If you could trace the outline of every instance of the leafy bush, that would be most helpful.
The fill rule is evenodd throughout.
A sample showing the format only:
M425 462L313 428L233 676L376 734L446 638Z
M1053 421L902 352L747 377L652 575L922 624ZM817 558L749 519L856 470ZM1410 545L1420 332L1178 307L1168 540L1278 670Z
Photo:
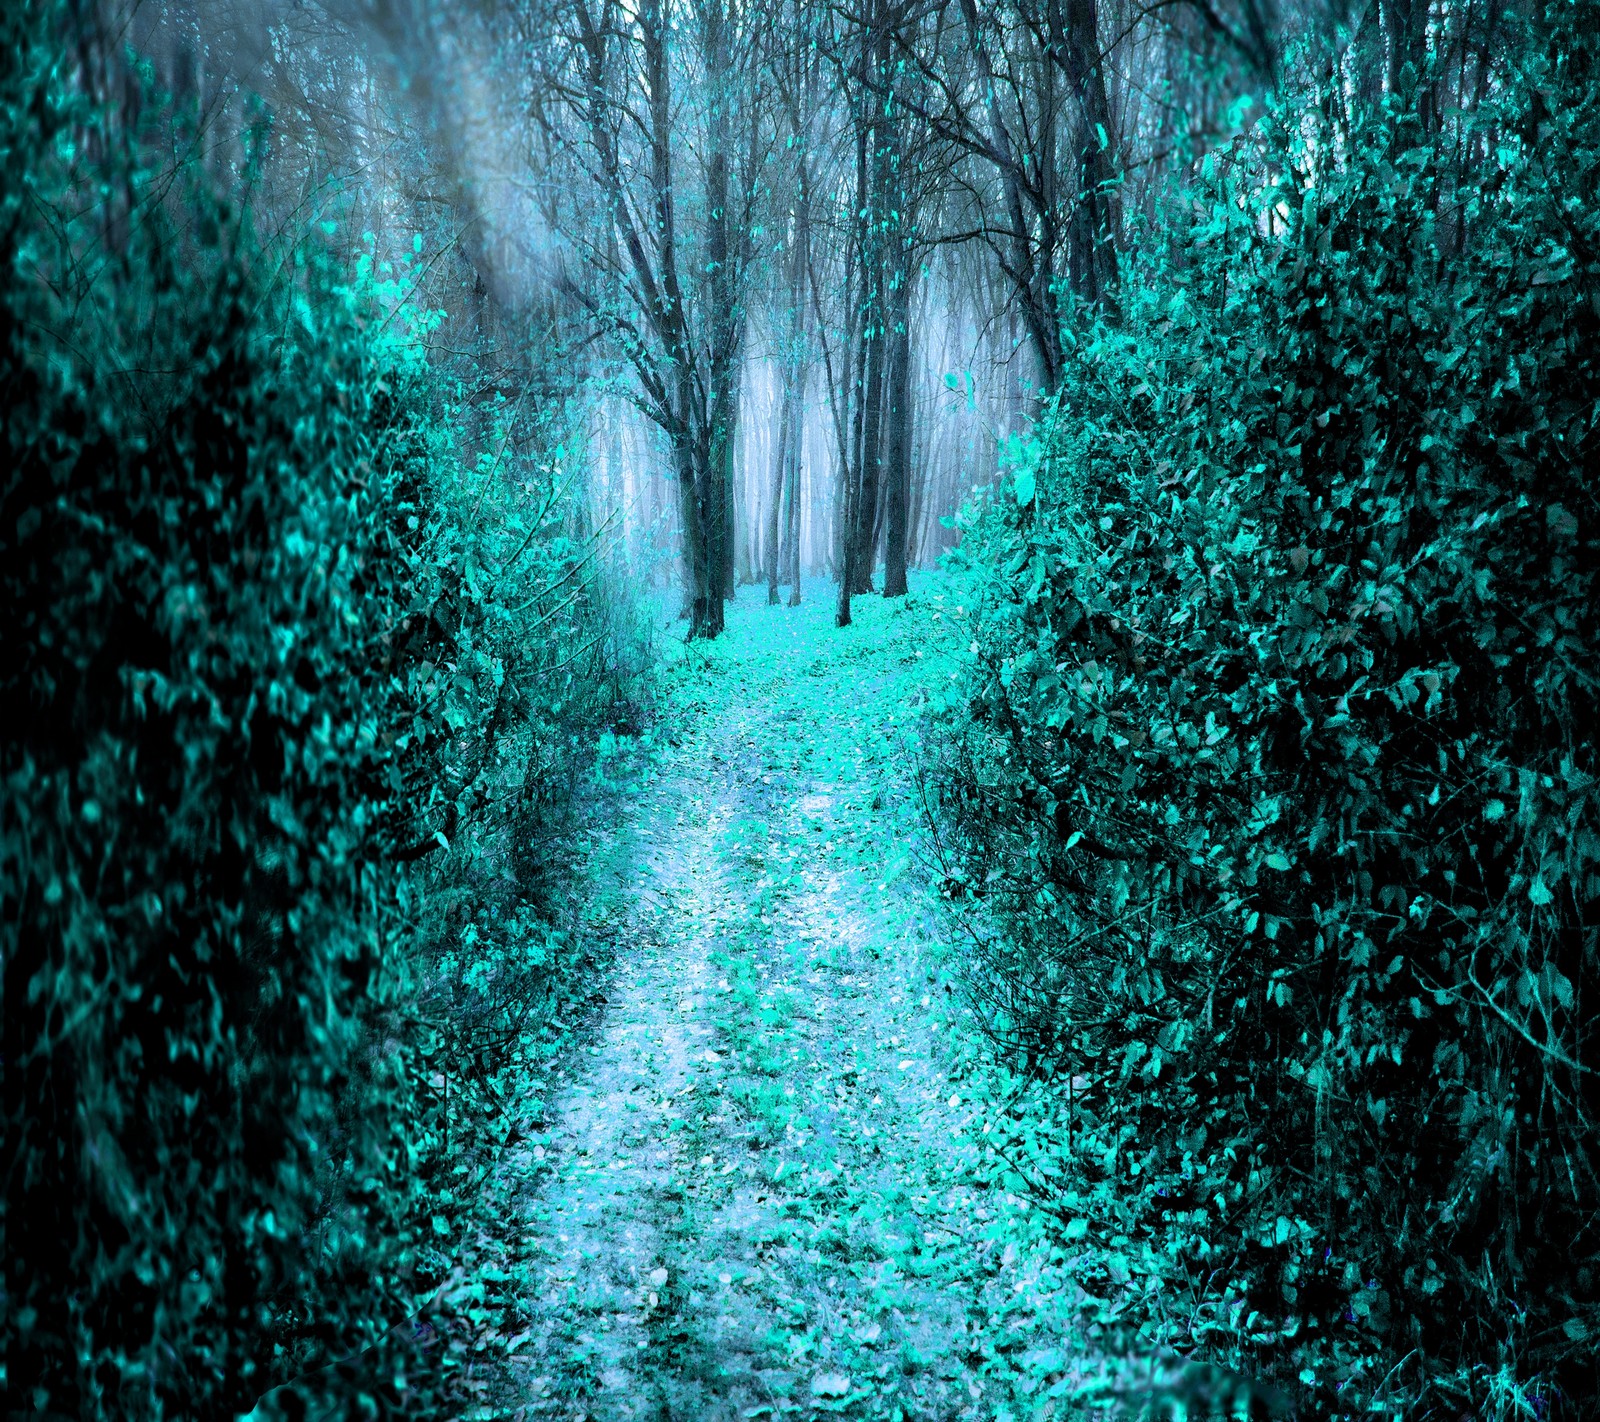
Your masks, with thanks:
M1317 1415L1421 1406L1425 1396L1528 1416L1558 1400L1580 1416L1597 1403L1596 1035L1588 1003L1600 986L1600 815L1596 775L1596 468L1600 466L1600 213L1581 196L1600 189L1600 43L1576 7L1557 3L1527 37L1521 79L1484 126L1496 157L1473 191L1443 192L1437 154L1397 109L1373 118L1333 167L1330 136L1296 113L1275 190L1212 173L1202 217L1175 267L1129 292L1127 321L1080 342L1060 394L992 504L969 517L975 658L939 745L952 896L981 901L997 930L976 957L972 982L1001 1040L1034 1067L1050 1131L1017 1128L1015 1165L1079 1237L1099 1240L1097 1288L1115 1313L1157 1322L1164 1341L1297 1388Z
M272 1406L293 1416L316 1396L339 1397L341 1413L380 1412L451 1385L451 1367L421 1356L422 1332L395 1328L438 1290L471 1234L467 1177L508 1134L506 1074L549 1054L590 961L547 905L558 864L513 862L516 843L558 849L574 787L551 783L542 744L581 749L618 715L617 630L597 591L595 540L571 535L560 460L504 459L509 436L472 471L459 468L448 391L416 341L430 319L407 301L417 282L366 257L347 278L331 245L266 254L202 184L143 166L150 147L112 123L69 83L41 13L7 14L0 126L0 393L6 412L0 544L0 722L5 726L0 884L6 1036L4 1348L7 1392L33 1416L215 1417L246 1410L277 1384Z

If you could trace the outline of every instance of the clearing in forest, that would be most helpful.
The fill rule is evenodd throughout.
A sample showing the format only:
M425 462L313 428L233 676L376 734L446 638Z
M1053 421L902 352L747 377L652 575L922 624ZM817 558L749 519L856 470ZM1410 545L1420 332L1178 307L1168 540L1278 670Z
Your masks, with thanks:
M938 915L916 861L915 725L932 686L950 675L948 611L927 587L909 603L860 598L857 625L835 630L830 599L791 609L739 602L724 640L688 648L661 732L670 738L596 871L621 932L603 1010L546 1115L506 1162L529 1295L515 1351L524 1418L713 1419L833 1413L882 1418L1008 1417L994 1364L1008 1313L1026 1309L1040 1280L1004 1242L1021 1204L983 1186L979 1124L964 1087L978 1057L937 961Z

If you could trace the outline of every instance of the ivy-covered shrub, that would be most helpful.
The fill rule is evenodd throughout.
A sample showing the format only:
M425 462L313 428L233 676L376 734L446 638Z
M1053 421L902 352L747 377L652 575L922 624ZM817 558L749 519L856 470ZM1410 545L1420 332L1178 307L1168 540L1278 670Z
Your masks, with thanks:
M1494 156L1471 192L1443 191L1435 152L1398 109L1374 117L1341 154L1314 118L1295 114L1276 189L1210 172L1200 220L1173 268L1129 287L1124 323L1080 341L1057 399L966 536L975 656L937 742L952 897L980 903L994 930L974 959L972 984L997 1034L1040 1081L1029 1121L1001 1144L1025 1184L1062 1217L1108 1318L1140 1320L1166 1343L1288 1387L1319 1417L1443 1405L1484 1415L1593 1415L1600 1347L1596 993L1600 991L1600 700L1597 696L1600 422L1600 177L1600 41L1578 7L1557 2L1528 35L1517 82L1482 128Z
M596 593L594 540L573 534L559 456L505 458L510 438L463 470L447 383L423 355L413 273L366 255L349 271L332 239L265 254L198 175L145 169L146 146L91 104L58 51L49 15L22 6L5 16L0 125L0 598L0 776L0 925L5 1023L3 1352L8 1409L39 1417L216 1418L252 1409L295 1417L321 1397L345 1416L416 1408L460 1382L460 1330L441 1360L436 1327L409 1327L474 1238L473 1191L512 1126L508 1076L552 1052L591 961L551 902L574 787L545 774L558 743L574 762L618 715L617 622Z

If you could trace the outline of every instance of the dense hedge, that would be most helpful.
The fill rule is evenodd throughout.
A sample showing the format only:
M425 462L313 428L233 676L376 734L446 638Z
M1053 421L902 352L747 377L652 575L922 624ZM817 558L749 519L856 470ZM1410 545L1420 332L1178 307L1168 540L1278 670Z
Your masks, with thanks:
M561 469L509 451L509 425L475 467L461 468L448 389L416 341L431 319L404 301L414 277L324 238L267 254L194 176L145 169L150 146L106 119L54 48L45 16L8 15L0 119L0 600L0 775L0 930L4 936L5 1386L9 1410L41 1417L220 1417L248 1410L273 1387L272 1409L291 1415L323 1396L343 1415L410 1407L460 1381L464 1341L423 1356L430 1331L398 1327L439 1289L475 1232L484 1170L511 1129L509 1076L548 1053L582 986L585 957L548 901L571 784L551 771L557 752L573 764L612 714L617 677L593 675L617 639L594 594L594 543L570 536ZM539 447L524 415L517 446Z
M1472 190L1448 191L1437 152L1399 105L1371 117L1340 155L1314 109L1291 117L1275 190L1211 170L1196 228L1169 270L1129 286L1126 321L1081 340L1059 398L966 538L974 613L974 664L938 743L953 897L980 900L998 930L978 955L972 980L996 1033L1050 1085L1012 1144L1022 1177L1099 1247L1089 1286L1170 1343L1289 1386L1314 1415L1423 1408L1428 1397L1498 1415L1593 1415L1600 1344L1595 992L1600 991L1600 810L1596 777L1600 396L1600 39L1583 7L1558 3L1525 36L1514 84L1476 134L1493 155Z

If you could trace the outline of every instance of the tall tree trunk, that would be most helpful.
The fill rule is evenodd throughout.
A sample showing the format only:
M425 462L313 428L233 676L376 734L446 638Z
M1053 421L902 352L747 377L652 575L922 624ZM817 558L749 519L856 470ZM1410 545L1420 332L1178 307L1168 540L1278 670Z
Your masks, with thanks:
M709 451L706 441L685 429L673 439L684 547L691 638L710 638L719 635L723 627L723 601L720 594L719 559L708 537L711 522L707 505L710 482L708 477Z
M835 518L839 589L835 620L839 627L851 625L851 596L859 589L861 552L858 534L869 448L868 421L873 402L868 393L872 386L872 292L874 277L872 212L875 183L870 87L867 81L876 51L870 25L863 35L856 113L856 212L855 275L846 298L851 321L860 337L855 352L856 375L851 391L853 402L850 457L843 461ZM846 341L846 358L850 359L850 344ZM876 442L876 426L874 421L872 443Z
M1118 270L1112 127L1099 38L1097 0L1050 0L1050 23L1053 50L1070 83L1077 112L1077 187L1069 233L1069 287L1075 294L1104 309L1112 309Z
M792 437L792 415L791 382L788 377L788 363L785 359L782 391L780 397L779 432L773 463L770 506L767 511L766 575L769 606L779 602L780 560L780 520L781 506L788 470L789 448Z
M805 373L803 369L796 396L796 417L789 453L787 524L787 550L791 588L789 607L799 606L801 602L801 556L800 541L802 529L800 514L802 460L804 444L804 405Z
M760 560L761 494L759 479L754 482L755 505L751 508L752 482L741 475L754 462L753 432L745 420L745 396L741 381L730 470L733 543L736 549L736 567L735 586L755 584L759 579Z
M860 473L853 523L852 592L865 593L873 591L883 466L885 371L889 330L889 256L894 239L889 230L891 223L892 106L881 94L890 71L890 33L883 0L879 1L872 19L867 60L876 79L866 92L875 96L871 105L869 199L864 208L863 265L863 348L865 375L862 402Z
M1029 144L1014 145L1000 106L1003 85L995 73L983 30L987 9L976 0L959 0L968 43L975 65L984 107L987 144L1002 180L1008 255L1005 269L1036 352L1042 389L1052 392L1059 380L1063 362L1056 262L1061 243L1054 205L1043 199L1054 194L1050 185L1032 182L1030 175L1036 155ZM1059 0L1049 0L1051 25L1060 26Z
M903 259L892 301L887 400L887 424L885 568L884 597L899 597L907 593L907 547L909 516L911 447L910 314L910 261Z
M852 514L852 593L871 593L876 559L876 524L882 459L885 348L886 344L880 285L879 289L875 294L871 324L863 334L866 361L865 388L862 397L862 430L860 476Z
M726 373L727 386L724 391L722 412L717 427L720 433L719 456L720 470L716 483L720 504L718 518L722 555L721 581L722 597L731 601L736 595L736 557L738 537L739 489L735 476L742 408L737 366L732 366Z
M847 463L848 497L839 501L838 564L841 569L854 566L855 540L855 509L858 503L865 451L864 434L870 324L870 293L869 218L872 188L870 174L870 133L864 110L868 99L863 85L857 117L856 166L856 229L851 257L852 272L847 285L848 326L845 350L854 367L854 377L847 391L850 417L850 451ZM854 574L849 580L854 593Z
M779 449L774 468L769 530L768 601L774 604L778 601L778 586L783 570L780 563L785 526L780 523L782 497L786 487L789 492L789 523L794 525L795 475L802 432L798 387L804 368L804 340L806 333L806 284L810 263L809 230L809 172L803 149L798 167L795 218L788 251L788 308L784 320L783 344L780 356L781 403ZM790 126L794 143L803 145L805 136L800 110L792 98L790 106Z
M710 593L719 603L716 619L718 633L722 625L721 602L731 595L734 565L731 519L733 451L737 430L739 396L737 359L739 339L729 201L728 104L730 100L725 24L721 0L707 0L701 13L707 70L706 81L712 104L706 186L709 319L709 428L706 441L706 508L712 579Z

